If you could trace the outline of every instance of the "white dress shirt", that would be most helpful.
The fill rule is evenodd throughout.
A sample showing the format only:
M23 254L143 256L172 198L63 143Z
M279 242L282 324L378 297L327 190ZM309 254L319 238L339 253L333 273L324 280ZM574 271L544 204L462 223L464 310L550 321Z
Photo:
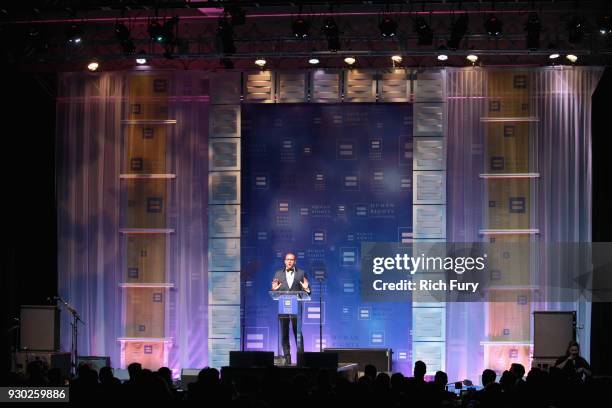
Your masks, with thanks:
M294 280L294 271L293 269L291 270L286 270L286 278L289 290L291 290Z

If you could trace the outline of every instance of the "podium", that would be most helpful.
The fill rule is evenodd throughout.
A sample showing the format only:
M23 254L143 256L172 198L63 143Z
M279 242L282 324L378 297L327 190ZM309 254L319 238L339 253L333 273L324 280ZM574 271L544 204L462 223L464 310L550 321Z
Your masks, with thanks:
M295 318L297 331L295 334L297 350L298 353L303 352L303 341L301 329L301 320L302 310L300 302L307 301L311 299L309 294L304 291L276 291L270 290L269 295L274 301L278 301L277 316L278 314L278 332L277 355L282 355L281 352L282 332L281 319L288 319Z

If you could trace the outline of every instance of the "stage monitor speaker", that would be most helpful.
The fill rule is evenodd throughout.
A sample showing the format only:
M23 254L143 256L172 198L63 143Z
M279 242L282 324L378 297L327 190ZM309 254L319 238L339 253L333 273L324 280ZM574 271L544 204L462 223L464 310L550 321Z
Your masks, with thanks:
M94 369L99 373L101 368L106 367L111 367L110 360L110 356L78 356L77 359L77 368L82 364L87 364L90 368Z
M235 368L269 367L274 367L274 352L256 351L230 351L229 366Z
M186 390L188 389L188 385L197 381L199 372L201 371L201 369L187 368L183 368L181 371L181 388L182 390Z
M54 306L22 305L20 312L20 349L31 351L58 351L60 347L60 320L58 307Z
M533 359L557 358L565 355L569 342L575 340L576 332L576 311L561 312L533 311L534 319L534 342Z
M375 366L378 371L392 372L392 349L381 349L337 348L326 348L322 351L327 352L338 353L338 363L357 363L359 371L364 371L366 365L370 364Z
M59 369L63 376L66 378L70 378L71 354L67 352L39 352L21 351L14 354L13 371L18 372L26 372L27 364L33 361L41 361L47 369L55 368Z
M338 369L338 353L328 352L320 353L322 352L304 352L302 353L298 353L297 358L297 366L300 367L310 368L325 369Z

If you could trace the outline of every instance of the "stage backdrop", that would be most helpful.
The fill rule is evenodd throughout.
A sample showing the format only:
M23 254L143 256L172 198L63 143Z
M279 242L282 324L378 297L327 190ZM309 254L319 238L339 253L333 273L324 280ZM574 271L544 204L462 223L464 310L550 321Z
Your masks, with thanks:
M283 267L284 254L289 250L297 255L297 265L308 273L313 290L312 300L304 304L303 327L305 351L319 351L319 316L323 316L323 347L346 348L392 348L394 353L394 369L409 372L409 358L411 339L411 303L361 303L359 297L359 275L360 243L373 241L398 242L402 236L412 236L412 104L298 104L266 105L244 104L242 108L242 157L243 173L242 242L243 306L245 311L244 344L247 350L277 350L278 339L277 306L268 293L275 270ZM320 287L323 293L323 308L319 308ZM292 339L292 352L295 360L295 347ZM318 278L325 279L319 287Z

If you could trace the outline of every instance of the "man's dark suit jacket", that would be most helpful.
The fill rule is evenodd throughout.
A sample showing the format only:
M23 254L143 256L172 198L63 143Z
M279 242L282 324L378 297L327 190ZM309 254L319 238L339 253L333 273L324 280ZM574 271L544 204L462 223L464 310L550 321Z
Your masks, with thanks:
M304 277L309 278L305 275L304 271L294 266L295 271L294 272L294 277L293 284L291 288L289 288L288 283L286 277L285 268L277 271L274 276L274 279L277 279L281 284L279 291L299 291L303 290L302 285L298 282L303 281ZM309 286L309 290L311 290L310 285Z

